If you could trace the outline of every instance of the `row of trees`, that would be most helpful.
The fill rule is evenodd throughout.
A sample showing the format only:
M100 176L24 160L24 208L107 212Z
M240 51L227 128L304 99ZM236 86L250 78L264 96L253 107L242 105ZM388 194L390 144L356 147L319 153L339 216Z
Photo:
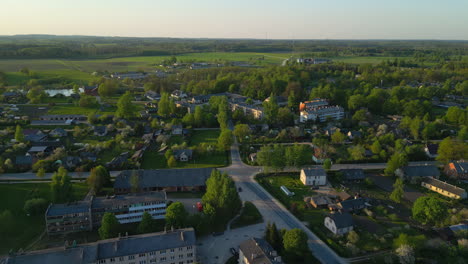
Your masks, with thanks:
M257 154L257 163L261 166L278 171L286 166L297 167L305 165L310 162L311 154L311 150L309 145L301 144L287 145L276 144L272 145L266 145L261 147Z

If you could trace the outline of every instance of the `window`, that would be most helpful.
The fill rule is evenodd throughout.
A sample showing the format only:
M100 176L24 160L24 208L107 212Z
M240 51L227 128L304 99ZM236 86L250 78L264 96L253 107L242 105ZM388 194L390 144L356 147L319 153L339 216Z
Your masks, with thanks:
M134 255L130 255L129 257L128 255L128 260L134 260L135 258L135 256Z
M193 253L189 253L188 252L187 257L193 257Z
M171 256L170 259L173 260L175 259L175 256Z
M180 254L179 257L179 259L182 259L184 257L183 254Z
M175 252L175 249L170 249L171 254L172 253Z
M166 254L166 250L162 250L161 249L160 254Z
M110 261L111 263L115 262L115 258L111 258Z
M144 253L140 254L139 253L139 257L145 257L147 255Z
M161 263L162 261L166 261L166 257L161 257L160 259Z
M179 264L184 264L184 262L182 261L180 261Z
M186 248L187 250L191 250L192 248L192 246L187 246Z
M143 260L138 263L140 264L146 264L146 262L147 261Z
M119 257L119 261L122 262L124 261L124 257Z
M150 252L149 255L151 256L153 256L157 253L155 252Z
M103 260L99 260L99 262L100 264L105 263L106 263L106 260L104 258Z

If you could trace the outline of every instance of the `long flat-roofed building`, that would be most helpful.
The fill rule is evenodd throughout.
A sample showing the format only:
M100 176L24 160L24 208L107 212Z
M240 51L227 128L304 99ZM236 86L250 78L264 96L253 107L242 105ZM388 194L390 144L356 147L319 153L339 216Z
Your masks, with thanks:
M164 219L166 212L167 197L165 192L153 192L149 193L144 193L124 195L117 195L106 197L93 197L88 200L65 204L51 204L48 208L45 214L47 232L50 235L65 234L74 232L87 231L91 230L100 226L103 215L107 212L113 213L121 224L140 222L144 212L148 212L154 219Z
M115 238L111 239L98 241L94 243L35 251L9 256L6 260L5 264L61 264L65 263L72 264L76 263L85 264L103 264L107 263L120 264L139 264L143 263L147 264L154 263L168 264L172 263L185 264L195 263L196 259L196 238L194 228L185 228L172 231L153 233Z
M344 109L340 106L334 105L336 106L330 106L328 100L319 98L317 98L310 101L301 102L299 106L300 114L300 122L314 121L318 121L323 122L329 120L327 119L332 119L339 120L344 118Z
M426 178L421 182L421 186L447 197L457 199L466 199L467 197L467 193L465 189L447 183L434 178Z

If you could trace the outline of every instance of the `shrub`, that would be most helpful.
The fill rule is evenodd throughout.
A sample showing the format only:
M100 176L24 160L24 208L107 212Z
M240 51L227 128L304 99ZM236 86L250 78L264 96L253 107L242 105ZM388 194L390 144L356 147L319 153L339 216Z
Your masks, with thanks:
M48 204L48 203L45 199L41 198L34 198L36 199L31 199L26 201L24 206L24 210L30 215L39 215L44 213L47 208Z

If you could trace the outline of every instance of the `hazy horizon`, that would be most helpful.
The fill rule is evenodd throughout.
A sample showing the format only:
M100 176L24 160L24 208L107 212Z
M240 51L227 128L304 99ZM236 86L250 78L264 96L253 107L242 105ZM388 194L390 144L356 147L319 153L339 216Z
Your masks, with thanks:
M97 1L45 0L41 1L27 0L22 1L6 0L0 18L0 35L6 36L17 35L99 36L116 37L239 39L254 39L343 40L468 40L468 1L460 0L437 1L433 0L392 1L358 0L354 1L332 0L327 2L312 0L294 0L286 2L278 0L242 0L227 2L208 0L193 1L183 0L173 0L169 2L142 0L105 0Z

